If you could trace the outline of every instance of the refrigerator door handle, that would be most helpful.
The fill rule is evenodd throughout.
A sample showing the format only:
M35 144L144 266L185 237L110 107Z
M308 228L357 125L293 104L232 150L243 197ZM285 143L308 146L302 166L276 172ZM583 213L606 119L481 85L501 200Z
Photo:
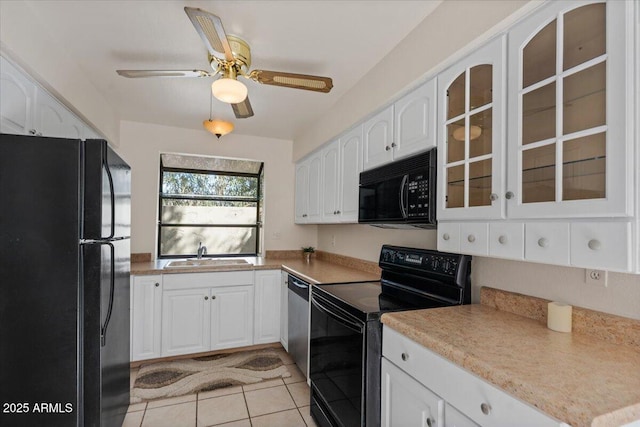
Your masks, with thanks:
M100 336L101 345L103 348L106 344L106 335L108 327L111 317L113 308L115 289L115 249L113 244L108 242L101 242L101 244L109 246L111 254L110 259L110 279L109 302L106 317L103 325L101 325Z
M115 233L115 197L113 177L112 176L107 159L107 147L105 143L103 150L103 167L106 172L109 183L110 197L110 213L111 217L110 230L110 235L102 238L106 239L110 239L114 237Z

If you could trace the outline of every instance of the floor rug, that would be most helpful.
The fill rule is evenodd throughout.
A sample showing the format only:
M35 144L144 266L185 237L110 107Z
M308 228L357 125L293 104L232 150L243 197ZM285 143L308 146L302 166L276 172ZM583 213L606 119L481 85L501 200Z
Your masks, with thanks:
M282 349L272 349L268 349L220 354L189 359L184 359L167 362L160 362L142 366L139 370L131 392L131 403L190 394L238 385L254 384L268 379L283 378L292 376L285 364L291 363L289 355Z

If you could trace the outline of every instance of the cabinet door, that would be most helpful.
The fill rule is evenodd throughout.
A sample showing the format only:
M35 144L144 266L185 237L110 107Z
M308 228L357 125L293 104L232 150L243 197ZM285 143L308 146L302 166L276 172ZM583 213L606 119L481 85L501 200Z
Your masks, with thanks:
M36 93L35 112L35 128L39 135L64 138L81 139L83 131L83 123L53 97L43 90L38 88Z
M296 165L295 176L295 222L299 224L307 222L308 214L309 188L309 166L307 161L304 161Z
M386 359L382 357L382 366L381 427L407 426L424 427L434 427L439 426L442 415L445 402L432 392Z
M161 357L161 327L162 275L154 275L152 276L134 276L132 282L131 290L132 296L132 309L131 318L132 326L131 339L132 361L156 358Z
M253 344L259 344L280 342L281 314L281 274L280 270L257 270L255 273L255 286L254 290L255 298L254 300L255 308L254 333Z
M210 350L210 315L211 305L209 289L188 289L186 290L179 290L165 291L163 295L162 324L162 357L208 351Z
M508 216L516 218L542 218L620 216L630 215L632 210L631 198L632 178L628 159L634 139L628 136L627 126L631 123L628 90L625 86L633 72L632 55L627 54L632 39L628 37L629 15L633 2L615 1L599 2L577 1L553 1L514 27L509 33L509 102L511 115L509 121L509 177L508 190L515 195L507 203Z
M307 222L316 223L320 222L322 218L322 160L321 153L315 153L309 160L309 178L308 201L308 213Z
M393 106L389 106L368 120L364 124L363 169L365 170L373 168L392 161L393 125L394 116L393 111Z
M253 341L253 285L236 286L213 288L211 294L211 350L230 348L252 345Z
M405 96L394 104L395 120L395 132L393 156L395 160L421 151L425 151L436 146L436 79L431 80Z
M341 222L348 223L358 223L359 195L359 175L362 170L363 125L360 125L346 133L339 139L340 149L340 153L339 157L340 161L340 178L338 191L339 195L338 214Z
M504 217L504 203L501 196L504 187L503 164L505 137L505 96L506 74L504 68L506 37L499 37L462 60L438 76L439 107L438 112L438 190L437 206L439 219L492 219Z
M340 150L339 141L336 140L325 146L321 153L322 159L322 223L329 223L338 222L338 187L340 178L339 173L339 158Z
M0 132L4 133L13 134L28 135L33 128L33 115L35 88L35 84L28 79L16 68L4 58L0 56L0 92L2 95L0 98Z
M281 271L281 291L280 298L281 296L280 311L280 341L286 351L288 351L288 273Z

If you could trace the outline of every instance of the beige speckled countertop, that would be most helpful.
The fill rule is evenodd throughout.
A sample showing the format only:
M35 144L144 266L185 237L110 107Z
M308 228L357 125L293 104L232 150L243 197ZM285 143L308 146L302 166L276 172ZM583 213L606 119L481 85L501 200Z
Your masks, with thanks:
M480 304L384 314L382 318L383 323L500 388L546 413L573 426L617 426L640 419L640 348L636 346L617 344L584 334L555 332L546 328L545 323Z
M243 265L204 267L164 268L172 260L162 260L131 263L131 275L172 274L200 272L225 271L252 270L282 269L314 284L379 280L381 274L376 274L323 259L313 259L308 264L300 257L284 258L244 257L248 264Z

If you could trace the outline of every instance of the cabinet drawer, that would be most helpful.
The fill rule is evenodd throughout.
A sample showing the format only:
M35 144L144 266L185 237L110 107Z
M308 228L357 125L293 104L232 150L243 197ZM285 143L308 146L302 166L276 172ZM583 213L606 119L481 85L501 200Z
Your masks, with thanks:
M498 427L525 427L562 426L563 424L492 385L390 328L385 325L383 335L383 356L388 359L476 423L487 426Z
M460 223L453 223L439 222L437 232L438 238L437 245L438 251L460 253Z
M460 249L461 253L473 255L488 255L489 251L488 238L488 223L462 223L460 226Z
M565 265L569 265L569 223L527 223L525 227L525 259L528 261Z
M502 258L524 260L524 223L499 223L490 223L489 228L489 255Z
M611 223L580 222L571 224L571 265L579 267L608 269L619 271L630 271L631 265L631 224L627 222Z
M220 286L253 285L254 270L247 270L245 271L207 272L197 273L166 274L163 278L163 286L165 290L181 289L208 288Z

